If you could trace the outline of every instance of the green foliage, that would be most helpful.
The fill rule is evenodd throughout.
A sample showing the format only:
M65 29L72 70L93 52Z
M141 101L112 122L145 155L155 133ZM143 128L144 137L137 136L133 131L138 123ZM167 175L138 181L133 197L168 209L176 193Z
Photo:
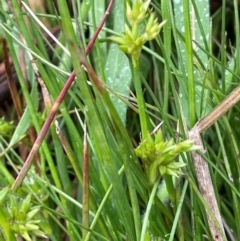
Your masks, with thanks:
M1 0L0 7L0 33L7 40L8 54L13 64L11 70L18 80L18 91L22 101L22 116L18 117L12 102L1 103L1 107L0 134L0 240L13 241L19 236L26 240L69 240L142 241L146 240L193 241L212 240L205 210L209 210L199 191L191 156L188 152L198 148L188 140L186 131L215 107L239 82L239 22L237 1L230 1L212 15L213 30L209 17L209 1L170 0L144 0L129 1L115 0L115 5L111 10L103 28L87 58L96 73L102 89L95 85L94 76L84 71L79 62L85 47L95 32L107 6L105 0L91 1L54 1L57 6L47 1L45 11L25 8L27 1L21 4L16 0ZM206 152L202 154L209 166L216 196L226 228L228 241L238 240L240 236L240 211L239 178L240 174L239 153L239 104L201 135ZM18 174L45 119L73 69L76 77L64 99L41 147L20 189L15 192L9 188ZM47 29L60 26L57 44L39 25L40 20ZM163 120L162 130L153 135L148 134ZM37 82L43 80L46 89Z

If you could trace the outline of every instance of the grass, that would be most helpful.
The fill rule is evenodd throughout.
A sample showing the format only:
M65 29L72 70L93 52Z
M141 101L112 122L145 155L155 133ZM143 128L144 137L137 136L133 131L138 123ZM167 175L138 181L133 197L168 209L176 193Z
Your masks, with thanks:
M103 28L98 26L108 6L108 1L56 1L57 7L46 2L45 10L37 8L29 11L27 1L20 6L18 0L0 1L0 31L2 42L2 61L7 66L13 64L19 84L18 91L12 94L13 101L1 103L0 140L0 240L128 240L132 241L163 240L195 241L210 240L238 240L240 236L239 181L239 108L238 102L239 62L239 21L237 1L222 1L222 7L212 14L210 19L208 0L198 1L151 1L147 14L139 28L142 32L152 10L160 23L167 20L161 28L161 32L143 46L141 52L117 45L113 36L123 37L125 22L133 32L134 26L129 19L126 1L116 0L106 16ZM46 34L39 21L49 29L57 25L61 28L55 44ZM186 139L191 138L199 147L200 143L191 134L201 134L204 149L195 151L195 146L186 146ZM211 181L199 177L198 157L210 175ZM14 78L13 68L5 67L9 79ZM217 214L218 205L222 220L222 224ZM208 195L212 185L213 193L209 200ZM97 38L92 37L101 30ZM80 64L85 65L85 72ZM232 17L224 19L227 14Z

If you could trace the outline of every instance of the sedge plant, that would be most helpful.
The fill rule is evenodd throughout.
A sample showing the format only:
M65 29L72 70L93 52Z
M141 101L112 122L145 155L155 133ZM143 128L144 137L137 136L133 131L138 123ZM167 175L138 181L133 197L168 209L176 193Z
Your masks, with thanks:
M12 98L19 94L21 103L20 108L9 102L1 103L0 136L0 236L1 240L81 240L129 240L133 241L164 240L191 241L214 240L207 220L210 215L217 224L212 211L199 190L192 159L188 152L199 148L187 139L186 130L191 128L198 120L205 152L200 153L209 167L214 191L228 240L236 240L240 237L239 218L239 138L239 105L234 101L229 112L211 126L205 121L217 117L213 111L212 118L203 119L239 82L239 22L237 1L222 1L222 7L215 12L211 9L213 28L210 28L208 0L197 1L179 0L126 1L115 0L111 10L104 0L62 1L46 1L45 11L28 4L32 1L2 0L0 4L0 33L4 40L5 62L18 81L17 92ZM22 171L26 158L38 136L38 141L26 172ZM46 29L53 33L52 27L60 29L55 42L47 33ZM132 81L137 97L128 96ZM155 125L163 121L161 130L151 132ZM102 27L98 27L105 11L105 18ZM40 128L47 119L43 133ZM25 174L16 180L19 172ZM84 51L91 54L86 58ZM48 114L53 105L55 110ZM227 29L230 21L231 32ZM119 94L121 88L126 90ZM44 104L43 100L51 100Z

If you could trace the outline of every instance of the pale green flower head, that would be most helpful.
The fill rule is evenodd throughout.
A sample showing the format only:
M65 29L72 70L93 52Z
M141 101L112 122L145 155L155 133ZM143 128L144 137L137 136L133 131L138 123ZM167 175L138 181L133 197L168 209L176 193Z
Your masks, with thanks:
M152 0L146 0L148 1L144 2L141 0L135 0L133 4L132 9L127 1L126 10L126 14L128 21L130 25L137 24L139 24L143 22L143 21L146 17L146 13L148 8L151 1Z
M183 174L181 170L186 164L181 162L177 162L177 158L180 153L191 151L199 149L199 147L195 145L191 140L187 140L177 143L175 143L173 139L168 140L164 140L163 135L160 129L156 134L152 136L148 134L146 139L142 141L136 149L135 148L136 155L142 159L144 165L144 169L147 175L149 183L152 185L163 175L166 174L177 177Z
M32 240L31 236L36 236L44 238L48 238L42 230L41 230L39 225L41 221L40 217L38 217L40 210L40 206L34 206L31 201L31 193L24 198L20 198L14 195L7 195L6 197L7 190L3 189L0 193L1 200L1 209L3 214L6 218L10 224L10 231L17 235L22 236L25 240L30 241Z
M118 36L114 36L110 37L111 40L119 44L119 48L126 53L132 56L135 62L139 59L141 51L143 46L147 41L152 40L159 34L162 27L166 21L159 24L158 21L153 12L147 13L151 0L144 1L142 0L135 0L131 7L129 2L127 2L126 7L126 13L128 24L126 22L125 25L124 32ZM146 24L144 23L146 18Z

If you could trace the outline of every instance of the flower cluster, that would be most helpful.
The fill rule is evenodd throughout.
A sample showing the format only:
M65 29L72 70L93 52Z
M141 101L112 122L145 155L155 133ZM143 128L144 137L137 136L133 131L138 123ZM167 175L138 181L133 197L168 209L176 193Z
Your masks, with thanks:
M22 236L26 240L31 240L30 235L36 236L44 238L47 238L44 232L40 230L39 225L41 221L36 218L36 214L38 214L40 210L40 206L33 206L31 202L31 194L28 195L23 199L10 194L7 189L3 189L0 193L1 212L6 219L12 233ZM3 231L7 231L4 228ZM0 227L2 224L0 222Z
M142 141L139 145L135 150L137 156L141 158L143 162L146 173L148 175L149 183L152 184L162 175L167 174L178 177L178 175L181 175L182 173L180 169L186 165L185 163L176 162L175 160L178 155L182 152L190 151L199 149L199 147L193 144L191 140L186 140L182 142L175 144L173 140L165 141L163 138L162 132L161 130L156 133L154 138L148 134L146 139Z
M11 131L15 128L13 121L10 122L5 120L4 118L0 118L0 135L4 136L8 136Z
M147 13L149 5L151 0L144 2L141 0L135 0L132 6L127 2L126 10L126 14L128 22L128 24L125 24L125 28L124 32L119 35L121 36L112 36L110 39L119 44L120 49L127 53L131 55L136 59L138 59L143 45L148 41L154 39L159 33L166 20L159 24L157 19L152 12L149 14Z

